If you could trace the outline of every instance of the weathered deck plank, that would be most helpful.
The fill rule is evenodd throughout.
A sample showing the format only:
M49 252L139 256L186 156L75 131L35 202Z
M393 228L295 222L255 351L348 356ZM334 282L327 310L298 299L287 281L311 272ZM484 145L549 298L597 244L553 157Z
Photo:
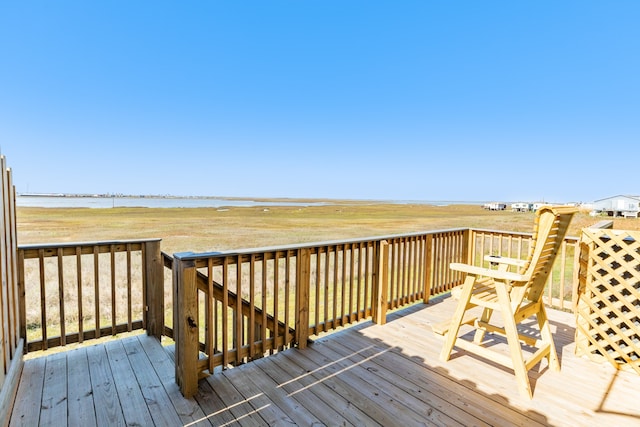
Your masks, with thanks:
M229 416L231 420L236 420L245 426L259 426L264 425L265 421L255 412L249 403L243 397L225 375L213 375L206 378L211 389L216 391L216 395L219 397L222 410L230 412Z
M127 425L137 425L141 426L154 424L149 409L128 358L123 346L122 340L116 340L105 344L107 355L113 376L116 389L124 417ZM144 368L140 367L135 370Z
M304 405L314 414L318 417L320 422L324 425L353 425L345 420L345 416L337 411L334 405L336 401L335 396L325 387L321 387L328 392L324 396L332 404L328 404L322 399L312 392L310 387L297 385L298 379L291 376L291 366L287 366L285 370L276 363L276 359L282 359L266 357L256 362L257 366L263 370L262 375L266 375L273 379L278 385L283 390L300 404ZM302 371L298 375L305 375L306 371ZM360 426L365 423L361 420Z
M145 401L148 406L149 412L153 420L154 425L171 427L181 424L181 420L176 411L166 411L164 408L173 406L169 397L153 367L147 358L143 348L139 340L133 337L122 340L126 354L130 361L132 367L136 367L133 371Z
M184 425L203 426L210 426L211 424L206 418L204 413L200 407L194 399L187 399L180 393L179 388L175 381L175 367L167 351L164 350L157 340L142 336L139 339L147 357L160 381L164 387L176 413Z
M44 382L42 396L42 401L40 419L40 424L45 425L53 425L59 419L67 419L67 358L65 354L54 354L48 358L46 365Z
M42 357L28 361L24 366L16 396L10 424L17 426L34 426L39 424L45 368L46 362L46 358Z
M123 425L125 422L117 392L104 345L95 345L87 348L87 355L89 363L89 368L94 399L96 412L96 421L97 425Z
M640 425L640 407L636 404L640 390L640 377L632 372L618 372L608 365L600 365L574 355L572 315L553 311L549 312L562 365L560 373L549 370L544 362L530 373L534 392L533 401L519 396L513 372L457 349L449 362L441 362L438 357L443 339L431 332L430 325L441 321L452 313L455 301L438 297L428 305L419 305L391 314L386 325L375 325L365 322L337 333L317 338L315 343L302 350L292 349L231 369L216 373L200 381L198 393L191 400L182 397L174 380L175 367L167 349L155 338L141 335L48 356L26 360L10 425L120 425L130 423L145 425L251 426L276 425L567 425L575 426L606 425L626 426ZM489 338L488 346L508 351L500 339Z
M86 348L79 348L74 350L69 351L67 355L68 373L68 379L67 383L71 385L68 389L68 423L70 427L88 427L96 425L96 418L91 381Z

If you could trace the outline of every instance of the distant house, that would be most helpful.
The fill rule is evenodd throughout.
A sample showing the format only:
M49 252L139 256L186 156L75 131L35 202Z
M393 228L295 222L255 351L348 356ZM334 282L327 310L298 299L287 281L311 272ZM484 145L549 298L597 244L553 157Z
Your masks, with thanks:
M535 212L541 207L547 205L551 204L547 202L534 202L532 205L532 211Z
M631 217L636 218L640 216L640 196L618 195L594 201L593 204L593 214L605 214L612 217Z
M531 203L525 202L519 202L511 204L511 210L514 212L527 212L531 211L533 206Z
M505 203L495 202L491 202L493 203L488 203L483 205L483 208L489 210L505 210L507 205Z

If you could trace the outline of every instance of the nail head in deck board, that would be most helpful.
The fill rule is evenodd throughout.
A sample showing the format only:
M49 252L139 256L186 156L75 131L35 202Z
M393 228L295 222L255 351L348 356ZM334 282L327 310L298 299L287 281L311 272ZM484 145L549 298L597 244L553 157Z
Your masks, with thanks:
M96 417L87 353L85 348L80 348L67 352L68 398L68 426L86 427L96 425Z
M104 345L95 345L87 348L87 355L89 363L89 367L93 389L94 401L100 403L95 405L97 425L123 425L125 422L111 370Z
M127 356L129 360L143 396L147 404L155 426L165 426L169 427L181 424L181 420L173 409L173 406L163 386L137 337L132 337L121 340Z

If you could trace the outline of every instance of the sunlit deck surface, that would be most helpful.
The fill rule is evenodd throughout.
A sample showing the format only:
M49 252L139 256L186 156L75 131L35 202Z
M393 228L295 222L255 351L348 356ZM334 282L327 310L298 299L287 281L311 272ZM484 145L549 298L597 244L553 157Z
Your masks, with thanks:
M183 398L174 380L174 365L170 346L165 348L154 338L140 335L26 360L10 425L214 425L367 425L402 426L427 425L526 425L607 426L640 425L640 376L631 372L620 372L605 364L598 364L574 354L574 319L572 314L549 310L562 367L560 372L550 371L544 361L530 373L535 397L530 401L519 396L513 372L456 349L450 362L442 363L438 357L443 338L433 334L429 325L447 319L453 312L455 301L446 296L390 314L386 325L381 326L366 322L318 339L305 350L292 349L231 369L219 372L200 381L198 394L192 399ZM495 338L495 347L506 351L506 344Z

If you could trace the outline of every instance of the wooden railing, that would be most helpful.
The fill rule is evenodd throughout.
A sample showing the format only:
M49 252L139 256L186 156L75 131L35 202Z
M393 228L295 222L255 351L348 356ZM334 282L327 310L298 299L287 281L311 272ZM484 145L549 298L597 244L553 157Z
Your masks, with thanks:
M204 371L214 372L216 367L239 364L294 345L304 348L310 335L328 331L369 318L379 323L385 323L387 310L428 299L432 289L446 291L461 283L462 277L451 273L448 267L451 262L468 262L469 229L461 229L340 242L327 242L316 244L257 249L230 253L176 254L173 263L174 305L173 335L176 342L176 379L185 395L196 393L198 375Z
M20 299L21 336L26 338L25 351L33 351L144 328L151 334L172 336L176 342L176 378L185 394L194 393L199 373L242 363L294 346L304 347L309 337L367 319L384 324L387 311L420 301L428 301L430 295L446 292L462 283L463 276L448 268L451 261L485 265L484 255L497 255L526 258L531 234L487 230L452 229L406 235L247 250L230 253L176 254L172 257L160 252L160 240L128 241L19 246L19 283L25 290L25 297ZM578 239L566 238L551 282L549 300L555 307L570 308L572 278L577 274L575 251ZM164 271L173 274L173 304L164 305ZM165 326L164 314L172 311L171 326Z
M163 273L159 239L39 245L26 245L18 247L19 269L19 284L26 294L20 300L21 336L26 338L25 352L50 348L145 328L149 334L161 336L164 328L164 304Z
M15 196L15 188L13 184L11 171L7 168L5 156L0 156L0 282L1 286L0 293L0 424L5 424L4 420L8 420L22 368L22 358L24 342L20 337L20 321L18 311L20 290L18 287L16 249L17 242Z

